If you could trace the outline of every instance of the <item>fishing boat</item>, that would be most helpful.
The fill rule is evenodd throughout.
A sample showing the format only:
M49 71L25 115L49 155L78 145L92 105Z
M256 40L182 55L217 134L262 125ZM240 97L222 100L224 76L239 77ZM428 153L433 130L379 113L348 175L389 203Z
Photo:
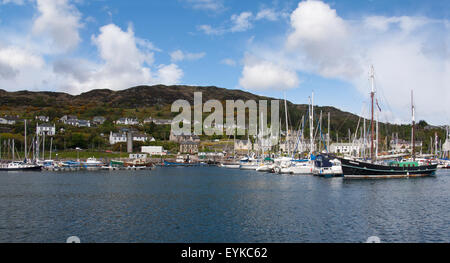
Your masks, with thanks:
M376 156L374 156L374 98L375 94L374 85L374 70L372 65L370 73L371 84L371 104L372 108L371 113L371 155L370 161L362 161L354 159L342 158L337 158L341 161L344 178L351 179L401 178L414 177L422 177L434 175L437 169L437 164L427 165L420 165L415 159L415 110L413 98L413 92L411 92L412 116L412 161L402 162L404 161L393 161L386 163L376 162Z

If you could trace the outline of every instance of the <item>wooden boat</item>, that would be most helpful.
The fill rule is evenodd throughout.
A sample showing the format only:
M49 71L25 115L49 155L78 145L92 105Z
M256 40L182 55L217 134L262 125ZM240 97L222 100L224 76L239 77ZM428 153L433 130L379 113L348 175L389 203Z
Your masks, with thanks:
M344 178L351 179L387 178L423 177L433 175L436 173L437 168L437 164L427 165L420 165L415 159L415 109L413 101L413 94L411 91L412 119L412 162L403 162L393 161L386 164L384 163L377 163L374 154L374 97L375 93L374 86L374 70L372 66L370 74L372 86L371 97L372 114L371 121L371 162L354 160L345 158L337 158L341 161Z

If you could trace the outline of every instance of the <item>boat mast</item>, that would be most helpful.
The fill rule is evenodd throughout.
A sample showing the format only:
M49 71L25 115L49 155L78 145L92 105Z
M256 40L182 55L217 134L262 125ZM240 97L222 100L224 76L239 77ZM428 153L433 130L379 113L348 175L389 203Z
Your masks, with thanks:
M52 148L53 144L52 146L53 137L51 137L50 148L50 156L49 160L52 160Z
M327 137L327 149L329 153L330 147L330 112L328 112L328 122Z
M375 92L374 87L374 69L372 64L370 73L371 83L371 157L372 163L374 160L374 143L373 145L374 137L374 96Z
M28 120L24 119L24 126L25 132L24 139L25 149L24 147L25 153L25 163L27 163L28 156L27 155L27 121Z
M411 89L411 98L412 116L412 154L413 162L415 162L415 109L413 97L413 92Z
M375 159L377 159L379 151L379 114L377 110L376 115L376 146L375 155Z
M12 160L15 161L15 156L14 158L15 154L15 141L13 138L12 143Z
M290 145L289 136L288 119L288 111L286 98L286 94L284 93L285 112L286 124L286 144L288 151L288 156L290 156Z
M313 135L314 131L313 118L313 114L314 110L313 107L314 93L312 93L312 97L310 99L311 103L310 120L310 159L311 157L311 156L314 151L314 140Z

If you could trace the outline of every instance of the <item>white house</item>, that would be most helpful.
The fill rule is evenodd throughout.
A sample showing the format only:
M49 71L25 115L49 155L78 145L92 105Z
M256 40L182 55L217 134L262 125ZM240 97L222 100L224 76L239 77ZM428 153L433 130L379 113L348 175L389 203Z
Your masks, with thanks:
M165 152L162 146L142 146L141 148L141 152L146 153L148 153L150 155L165 155Z
M56 133L56 129L54 123L53 125L49 123L44 123L40 125L38 123L36 126L36 135L37 133L40 137L41 136L45 134L47 136L54 136Z
M249 140L235 140L234 145L234 149L237 151L251 151L253 148L252 142Z
M75 116L71 115L63 115L65 116L61 117L59 121L65 123L63 124L68 124L69 121L73 123L77 121L79 119ZM70 123L69 125L71 125Z
M12 125L16 124L16 118L8 117L0 117L0 124Z
M36 116L35 119L42 122L49 122L49 117L47 116Z
M122 143L127 142L127 133L123 132L116 133L110 132L110 144L112 145L118 143ZM133 133L132 132L132 137L133 141L145 142L148 141L155 141L154 137L150 138L145 134Z
M356 144L350 143L331 143L329 151L332 153L337 153L350 154L359 153L361 149L361 144L357 143Z
M115 123L118 125L139 125L139 121L135 118L122 118L118 119Z
M145 159L147 158L147 154L137 153L139 154L129 154L129 159Z

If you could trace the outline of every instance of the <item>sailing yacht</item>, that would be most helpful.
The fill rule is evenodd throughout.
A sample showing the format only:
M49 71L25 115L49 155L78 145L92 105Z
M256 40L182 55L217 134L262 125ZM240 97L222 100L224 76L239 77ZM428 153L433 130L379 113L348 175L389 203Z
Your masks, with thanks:
M434 175L437 169L437 164L429 165L419 165L415 157L415 108L413 102L413 94L411 91L412 117L412 154L413 160L405 162L392 161L385 164L376 163L376 156L374 154L374 98L375 94L374 85L374 70L372 65L370 73L371 83L371 94L370 92L372 109L371 126L371 161L369 162L344 158L337 158L341 161L343 170L344 178L351 179L385 178L425 177L426 176Z
M5 164L0 164L0 171L38 171L42 170L42 166L37 164L31 163L28 162L27 155L27 131L26 127L27 123L26 119L24 120L25 138L24 140L25 144L25 160L23 161L14 161L15 152L14 154L15 147L14 144L14 139L13 142L12 149L12 153L13 161Z

